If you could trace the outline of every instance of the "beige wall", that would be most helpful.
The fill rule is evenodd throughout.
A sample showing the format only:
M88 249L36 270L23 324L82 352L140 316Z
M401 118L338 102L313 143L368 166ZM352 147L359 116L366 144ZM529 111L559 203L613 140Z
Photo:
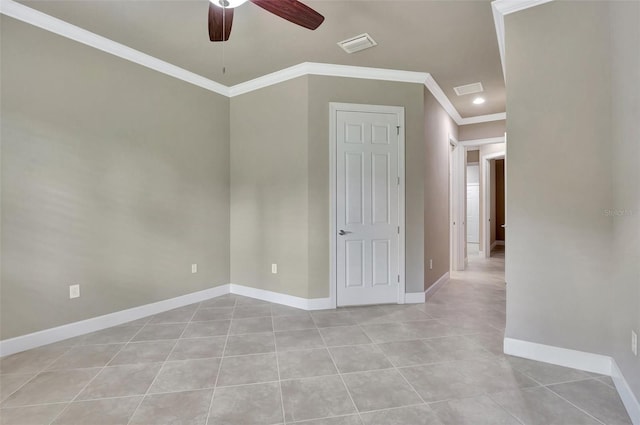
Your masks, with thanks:
M303 297L309 297L308 269L309 265L308 152L308 77L301 77L296 79L231 98L231 222L231 282L237 284ZM278 274L271 274L271 263L278 263Z
M508 78L507 103L508 119L507 208L508 225L506 267L508 283L506 337L594 353L610 354L612 344L611 331L612 289L617 284L612 278L611 259L613 220L602 212L612 205L611 101L608 5L604 2L552 2L506 16L506 71Z
M611 147L613 151L613 203L613 273L610 281L614 291L611 312L613 345L611 353L638 399L640 399L640 362L637 357L633 356L629 348L630 330L634 329L640 336L640 241L640 199L638 162L640 157L640 125L638 121L640 114L640 87L637 82L640 71L640 2L612 2L610 8L612 83L612 108L613 126Z
M449 231L449 162L450 148L449 135L458 136L458 127L428 90L424 88L424 136L425 140L424 167L424 250L425 261L424 284L425 290L450 270ZM429 269L429 259L433 259L433 269Z
M468 151L467 152L467 164L476 163L480 162L479 161L479 150L470 150Z
M459 126L459 140L464 141L497 137L503 137L506 130L506 120L498 120L500 121L495 121L473 124Z
M4 16L1 20L1 205L1 339L5 339L189 293L229 282L228 99ZM69 284L80 284L81 298L68 299ZM198 274L191 274L191 263L198 263Z
M404 106L406 125L406 252L407 292L423 291L423 176L424 140L422 131L423 109L423 85L330 77L309 76L293 80L233 98L231 106L231 282L307 298L329 297L330 256L329 251L329 102ZM271 274L271 263L278 263L278 275Z

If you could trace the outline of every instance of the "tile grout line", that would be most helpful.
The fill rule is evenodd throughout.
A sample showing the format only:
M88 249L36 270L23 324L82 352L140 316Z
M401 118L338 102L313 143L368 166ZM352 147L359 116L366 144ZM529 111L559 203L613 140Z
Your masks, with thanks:
M325 340L320 329L317 325L315 318L311 315L312 320L316 326L316 330L320 336L327 352L328 352L329 356L342 383L344 388L348 395L357 414L360 423L364 424L364 420L362 418L361 413L354 400L348 387L345 382L341 372L336 363L334 357Z
M546 386L542 386L544 388L552 393L569 404L585 414L598 422L603 425L607 425L606 424L588 412L584 409L578 406L564 397L557 393L557 392Z
M159 369L154 378L141 398L139 403L133 411L126 424L129 425L135 416L135 415L145 399L149 394L149 390L151 389L158 378L161 374L164 368L170 357L180 341L180 337L184 334L188 326L189 321L185 325L181 333L176 340ZM198 309L197 306L192 315L190 320L194 317ZM143 328L150 324L151 318Z
M275 336L275 326L273 314L273 311L270 309L272 313L271 320L274 338L274 352L276 363L278 378L278 386L280 394L281 410L282 414L283 424L286 425L287 421L284 406L282 386L282 382L279 364L279 357L277 347L277 342Z
M232 310L231 319L229 319L229 325L225 339L218 369L208 409L207 410L207 414L204 425L208 425L210 417L219 378L224 360L229 337L230 335L232 322L234 313L237 306L237 300L238 299L234 298L234 304Z
M100 369L93 378L91 378L75 396L72 400L68 401L66 406L48 423L51 425L60 417L67 411L72 404L84 391L102 372L107 366L128 344L138 333L142 331L146 325L145 324L126 342L122 344L119 350L113 354L109 360Z

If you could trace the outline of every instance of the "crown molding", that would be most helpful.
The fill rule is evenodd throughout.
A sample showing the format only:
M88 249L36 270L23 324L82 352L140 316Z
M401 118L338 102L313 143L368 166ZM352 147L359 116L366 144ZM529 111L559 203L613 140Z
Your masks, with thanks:
M500 55L504 78L506 79L505 54L505 37L504 16L513 13L553 1L554 0L494 0L492 3L492 9L498 42Z
M0 0L0 13L13 18L113 55L227 97L233 97L306 75L315 75L403 82L424 84L456 123L462 125L500 120L505 119L505 113L462 118L438 84L429 73L320 63L306 62L281 70L229 87L147 54L26 6L13 0ZM499 0L498 1L513 2L516 0ZM523 0L533 4L534 0ZM551 0L537 0L536 3Z

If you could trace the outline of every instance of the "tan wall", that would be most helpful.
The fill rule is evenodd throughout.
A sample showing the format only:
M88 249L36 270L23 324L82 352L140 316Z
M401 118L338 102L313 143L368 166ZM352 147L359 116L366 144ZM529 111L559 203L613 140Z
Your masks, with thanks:
M505 241L505 229L501 226L505 224L505 176L504 159L495 160L496 166L496 240L501 241Z
M497 137L503 137L506 130L506 120L498 120L500 121L495 121L473 124L459 126L459 139L457 140L464 141Z
M1 339L5 339L229 283L229 186L228 143L229 99L3 16L1 20L1 204ZM81 297L70 301L68 297L70 284L80 284ZM191 274L191 263L198 263L198 274Z
M430 92L424 89L424 136L425 140L424 165L424 249L425 263L424 282L425 290L450 270L449 213L449 160L450 150L449 135L458 136L457 125L447 114ZM429 270L429 259L433 259L433 269Z
M637 118L640 114L640 87L637 82L640 69L640 2L630 1L628 2L611 2L610 8L612 83L612 109L613 127L611 148L613 152L613 205L612 209L616 210L613 216L613 274L609 281L614 292L611 312L613 345L611 353L637 398L640 399L640 361L629 351L630 328L640 335L640 246L640 200L638 158L640 158L640 125Z
M308 153L308 77L301 77L296 79L231 98L231 225L231 282L258 288L307 298L309 294L308 270L309 266ZM271 263L278 264L278 274L271 274Z
M607 2L552 2L506 16L506 53L508 132L507 187L508 251L506 258L507 290L507 337L594 353L609 354L612 346L611 327L612 301L612 260L611 256L613 220L602 212L612 204L612 184L610 30Z
M467 162L468 164L473 163L478 163L479 161L479 150L471 150L467 151Z

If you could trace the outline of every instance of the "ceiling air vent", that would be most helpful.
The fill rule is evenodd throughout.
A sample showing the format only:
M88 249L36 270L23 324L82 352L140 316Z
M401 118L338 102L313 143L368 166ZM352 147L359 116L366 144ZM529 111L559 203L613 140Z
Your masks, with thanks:
M460 86L454 87L454 90L458 96L459 96L483 92L483 87L481 83L477 82L478 83L474 83Z
M352 53L356 52L376 46L377 44L369 34L366 33L359 35L337 43L344 51L348 53Z

